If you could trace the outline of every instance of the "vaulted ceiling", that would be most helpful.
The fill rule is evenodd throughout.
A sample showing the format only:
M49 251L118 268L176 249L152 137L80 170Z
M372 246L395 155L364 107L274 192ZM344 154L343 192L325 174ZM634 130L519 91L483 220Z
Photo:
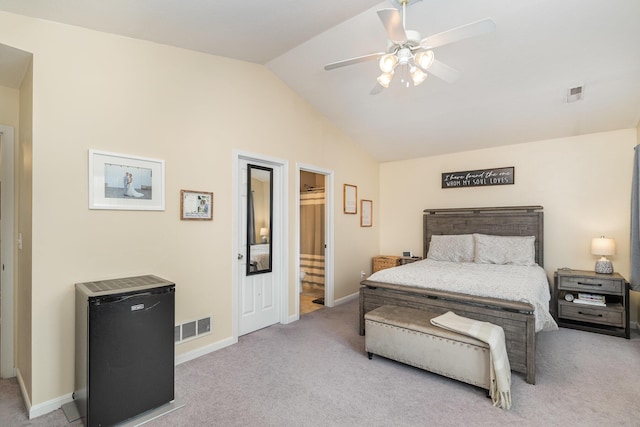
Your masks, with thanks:
M247 0L243 1L199 0L64 0L0 0L0 10L253 62L265 65L302 97L380 161L387 161L635 127L640 119L640 0L412 0L406 9L406 28L419 32L424 37L491 16L498 26L494 32L433 49L437 59L462 73L455 83L447 83L431 75L421 86L404 88L396 77L389 88L376 95L369 95L380 72L377 61L364 62L326 72L324 64L387 50L387 34L376 12L383 8L399 7L395 0ZM0 84L11 86L9 79L21 54L0 44ZM569 88L583 86L582 100L567 103Z

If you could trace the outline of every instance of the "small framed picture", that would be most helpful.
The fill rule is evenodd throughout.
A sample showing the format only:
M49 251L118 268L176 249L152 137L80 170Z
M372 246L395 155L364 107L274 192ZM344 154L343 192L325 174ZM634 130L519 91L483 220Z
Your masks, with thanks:
M357 186L348 184L344 184L344 214L357 214Z
M160 160L94 150L89 150L89 209L140 210L165 210L164 187L165 183L164 170L165 160Z
M213 192L208 192L185 190L181 190L180 204L181 220L212 220L213 208Z
M361 202L361 206L360 223L361 227L372 227L372 201L363 199Z

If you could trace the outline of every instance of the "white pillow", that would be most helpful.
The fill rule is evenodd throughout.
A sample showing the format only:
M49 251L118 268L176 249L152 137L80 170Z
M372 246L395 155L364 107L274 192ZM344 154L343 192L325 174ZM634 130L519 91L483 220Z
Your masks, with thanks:
M463 235L432 235L427 256L428 259L438 261L461 262L473 262L474 258L474 242L473 235L469 234Z
M475 250L475 255L474 262L484 264L506 264L513 265L532 266L536 265L535 258L534 236L498 236L479 234L474 234Z

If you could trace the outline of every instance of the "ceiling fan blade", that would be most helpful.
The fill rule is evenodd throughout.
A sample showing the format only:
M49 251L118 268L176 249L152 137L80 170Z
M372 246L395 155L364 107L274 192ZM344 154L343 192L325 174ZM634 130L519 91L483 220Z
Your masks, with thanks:
M460 76L460 72L441 62L435 59L429 68L428 68L427 72L439 78L448 83L452 83L456 81Z
M494 31L496 27L495 22L490 18L486 18L481 20L457 27L431 36L424 38L419 45L424 49L430 49L468 38L473 37Z
M395 43L403 43L407 41L407 36L403 25L403 21L400 12L396 9L391 8L389 9L383 9L376 11L385 28L388 35L389 39Z
M378 83L376 81L376 84L372 89L370 92L370 95L376 95L384 90L384 87Z
M380 52L378 53L370 54L352 58L350 59L339 61L325 65L324 68L326 70L331 70L342 67L362 62L366 62L366 61L379 59L381 56L386 54L386 52Z

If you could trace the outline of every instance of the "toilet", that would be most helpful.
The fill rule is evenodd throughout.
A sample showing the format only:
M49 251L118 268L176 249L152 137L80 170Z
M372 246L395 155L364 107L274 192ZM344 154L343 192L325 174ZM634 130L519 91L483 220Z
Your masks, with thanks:
M301 270L300 273L299 277L300 277L299 289L299 293L302 293L303 291L302 284L305 278L306 274L307 273Z

